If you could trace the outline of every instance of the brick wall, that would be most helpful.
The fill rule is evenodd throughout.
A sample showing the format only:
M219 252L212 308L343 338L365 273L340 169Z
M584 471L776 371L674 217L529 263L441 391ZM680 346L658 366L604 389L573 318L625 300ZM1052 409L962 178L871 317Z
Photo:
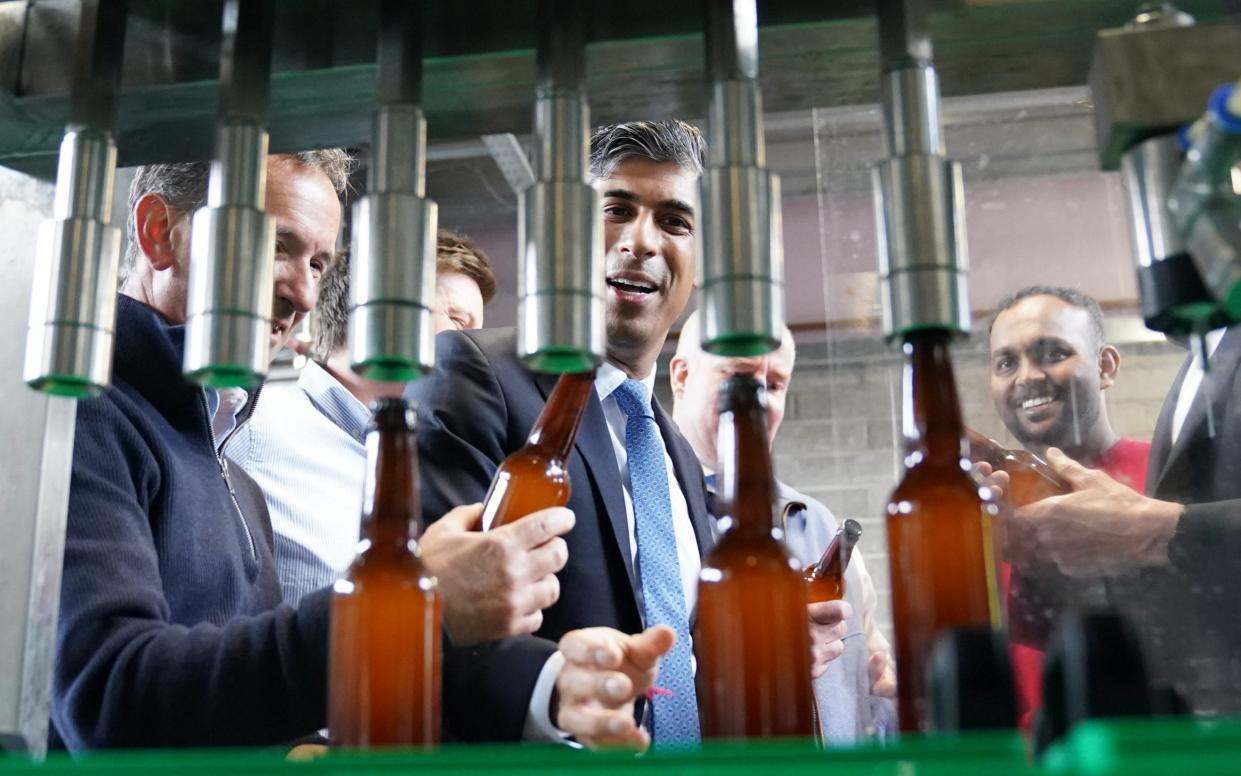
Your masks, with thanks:
M873 337L831 341L825 345L807 345L800 348L784 422L775 447L776 473L782 480L825 503L839 519L854 518L863 524L862 551L879 593L881 624L890 635L889 580L883 516L884 505L901 472L899 415L901 356L879 345ZM1107 392L1107 406L1113 426L1122 436L1149 439L1165 395L1184 357L1184 351L1166 343L1144 343L1121 346L1122 364L1116 385ZM993 410L988 391L988 368L977 337L955 351L955 367L966 423L1010 446L1016 446Z

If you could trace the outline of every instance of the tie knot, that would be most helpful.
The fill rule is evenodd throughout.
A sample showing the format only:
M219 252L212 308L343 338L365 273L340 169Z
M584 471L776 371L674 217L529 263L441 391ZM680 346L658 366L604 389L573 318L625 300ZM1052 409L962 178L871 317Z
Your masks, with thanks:
M650 406L650 402L646 387L642 382L632 379L627 379L613 391L613 395L623 413L627 416L653 417Z

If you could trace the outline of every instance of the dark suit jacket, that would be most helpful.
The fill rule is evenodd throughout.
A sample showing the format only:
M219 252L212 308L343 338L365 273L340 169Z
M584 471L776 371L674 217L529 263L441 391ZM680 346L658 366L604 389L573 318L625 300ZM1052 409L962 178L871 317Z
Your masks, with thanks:
M1187 505L1169 549L1173 569L1142 573L1133 611L1145 636L1157 676L1170 680L1199 710L1241 711L1241 669L1236 658L1241 651L1241 623L1237 603L1241 588L1237 573L1241 570L1241 395L1241 327L1234 326L1226 332L1212 359L1174 445L1171 440L1172 417L1191 359L1187 357L1165 400L1154 432L1147 481L1149 495Z
M632 558L622 483L601 403L593 394L581 424L569 466L571 496L568 506L576 515L575 528L565 537L569 551L568 563L559 575L561 592L558 602L544 612L544 623L536 635L468 648L448 648L445 657L444 701L446 722L453 735L468 740L520 740L530 697L542 666L564 633L581 627L608 626L633 634L643 628L639 590ZM521 447L556 382L556 376L531 374L515 356L515 335L512 329L441 333L436 339L437 365L431 374L413 383L407 394L417 403L420 476L423 516L430 523L457 505L482 501L499 462ZM686 500L701 552L710 546L711 539L700 466L691 448L656 402L655 416Z

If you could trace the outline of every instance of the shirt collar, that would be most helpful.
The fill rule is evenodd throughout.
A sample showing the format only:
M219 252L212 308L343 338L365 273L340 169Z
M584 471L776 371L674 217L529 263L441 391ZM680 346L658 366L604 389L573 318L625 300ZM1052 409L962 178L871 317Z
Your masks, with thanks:
M596 375L595 384L596 391L601 401L609 397L629 377L624 371L612 364L605 361L598 368ZM648 398L653 402L656 374L656 369L652 368L649 374L639 380L646 388Z
M324 368L314 361L308 361L301 371L298 381L298 386L323 415L355 439L363 441L372 413L365 405Z

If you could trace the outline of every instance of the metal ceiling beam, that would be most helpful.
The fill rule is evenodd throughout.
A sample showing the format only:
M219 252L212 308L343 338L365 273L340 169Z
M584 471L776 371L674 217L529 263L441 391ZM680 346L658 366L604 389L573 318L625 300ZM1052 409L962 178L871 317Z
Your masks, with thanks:
M1095 31L1122 23L1134 13L1134 0L960 0L934 3L928 20L945 97L1085 84ZM436 31L424 72L424 101L431 144L500 132L529 133L531 120L529 106L535 83L534 54L522 41L534 42L533 2L502 3L482 0L480 12L471 4L436 3L427 25ZM594 123L705 114L700 5L636 0L627 15L600 5L586 56ZM867 3L768 0L760 6L760 74L766 112L872 103L878 100L876 28ZM123 165L209 156L217 86L213 79L168 83L166 79L195 76L211 60L212 41L195 36L179 13L160 18L158 10L168 3L148 0L154 11L136 20L150 40L127 51L125 88L120 98L119 161ZM269 126L272 152L324 146L366 144L375 96L373 53L353 40L373 33L362 4L315 0L326 9L358 6L357 19L337 13L340 23L317 55L282 29L278 12ZM56 92L54 36L40 37L19 22L28 3L0 3L0 51L27 42L23 74L45 73L40 84L26 83L18 97L11 73L0 71L0 164L50 178L67 110L67 94ZM1223 19L1226 11L1220 0L1185 0L1180 4L1202 22ZM443 8L468 5L474 12L471 26ZM189 54L161 59L160 48L182 45ZM41 0L34 8L67 4Z

